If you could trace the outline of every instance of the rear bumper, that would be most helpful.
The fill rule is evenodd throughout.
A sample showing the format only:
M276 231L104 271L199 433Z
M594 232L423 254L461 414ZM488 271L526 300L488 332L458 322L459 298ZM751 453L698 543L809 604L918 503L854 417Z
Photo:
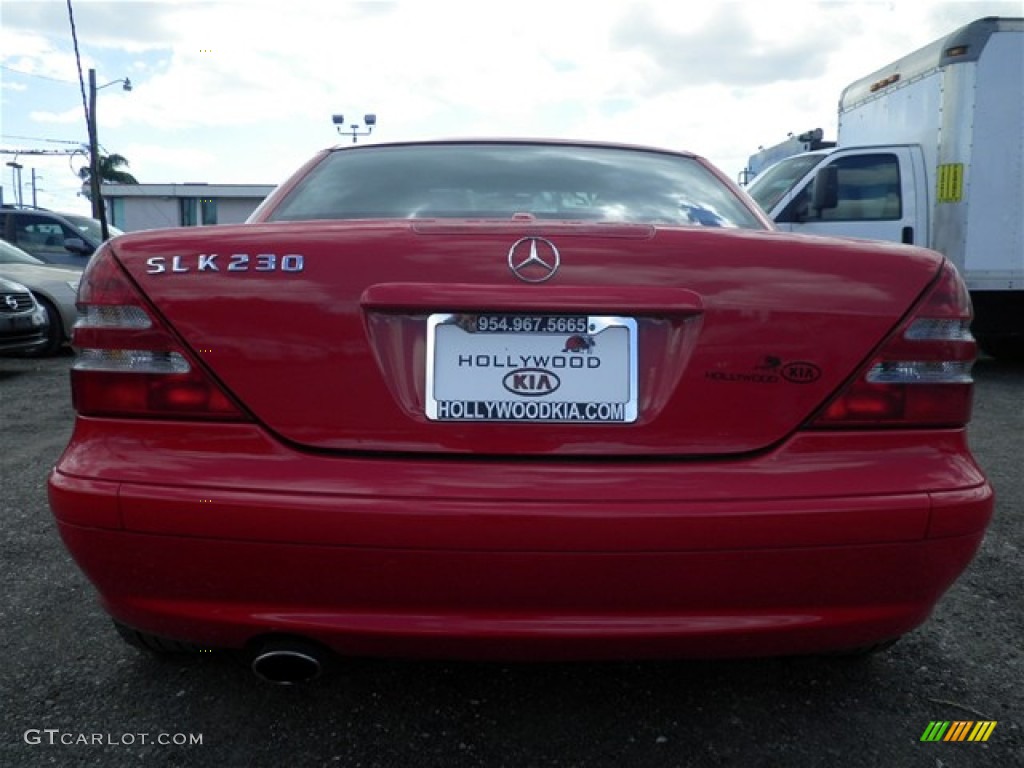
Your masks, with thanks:
M256 636L277 633L310 637L347 654L512 658L565 658L770 655L855 647L898 636L918 625L973 557L992 511L992 492L965 449L962 432L887 437L875 446L866 435L803 435L772 454L729 462L485 462L321 457L301 454L264 438L255 427L234 425L197 430L191 442L187 425L158 425L123 425L105 435L81 419L71 445L50 479L50 499L63 539L117 620L146 632L216 647L240 647Z

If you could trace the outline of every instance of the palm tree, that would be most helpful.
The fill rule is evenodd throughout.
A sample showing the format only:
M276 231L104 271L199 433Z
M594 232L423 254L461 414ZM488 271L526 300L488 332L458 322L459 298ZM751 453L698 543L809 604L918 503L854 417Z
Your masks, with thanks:
M119 154L100 155L99 168L100 183L138 184L137 179L131 174L119 169L130 165L127 159ZM83 194L89 199L88 189L89 191L90 168L86 166L80 169L79 174L85 183L83 185Z

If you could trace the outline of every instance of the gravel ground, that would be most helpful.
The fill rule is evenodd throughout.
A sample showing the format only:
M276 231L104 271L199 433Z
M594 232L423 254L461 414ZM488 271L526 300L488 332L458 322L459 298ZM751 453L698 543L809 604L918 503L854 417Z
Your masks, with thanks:
M863 661L804 659L701 663L472 664L363 661L347 663L337 675L295 688L270 687L222 655L154 660L121 643L98 606L91 588L64 550L47 507L44 478L68 439L73 416L67 383L70 355L46 360L0 359L0 517L2 521L0 643L7 659L0 669L0 766L268 766L508 767L556 766L931 766L1024 766L1024 599L1024 566L1019 552L1024 534L1024 464L1024 369L980 362L972 443L998 494L997 514L979 556L938 607L931 621L888 651ZM987 743L920 743L921 734L932 720L993 720L999 722ZM202 744L157 744L198 738Z

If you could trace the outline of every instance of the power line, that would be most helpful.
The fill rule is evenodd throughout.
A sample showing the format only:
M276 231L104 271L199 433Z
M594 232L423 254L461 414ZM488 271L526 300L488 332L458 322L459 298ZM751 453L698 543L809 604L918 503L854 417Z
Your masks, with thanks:
M21 70L5 65L0 65L0 69L30 77L56 82L68 84L76 84L76 82L42 75Z
M10 149L0 148L0 154L7 154L33 156L68 156L83 155L88 154L84 148L77 150L67 150L21 149Z
M67 7L78 72L78 76L81 92L83 107L88 128L94 125L90 117L90 107L87 105L85 87L82 69L81 59L79 50L77 34L72 5L72 0L67 0ZM94 131L90 130L90 141L92 141Z
M21 136L8 134L0 134L0 138L14 139L39 142L54 143L78 146L82 146L85 142L34 137Z

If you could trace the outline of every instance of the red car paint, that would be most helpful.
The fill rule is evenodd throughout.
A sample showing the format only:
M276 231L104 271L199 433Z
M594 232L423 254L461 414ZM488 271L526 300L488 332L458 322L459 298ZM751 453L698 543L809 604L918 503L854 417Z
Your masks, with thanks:
M109 307L122 325L81 328L74 343L86 349L157 350L158 363L185 361L189 373L110 371L124 355L100 356L72 373L78 416L70 443L50 479L50 500L63 538L115 619L139 631L207 646L236 648L273 634L308 637L346 654L521 658L771 655L862 647L899 636L920 624L974 555L992 510L992 491L965 444L972 386L965 377L975 347L955 332L970 316L961 280L936 252L887 244L792 237L775 233L754 208L747 229L539 218L271 221L328 155L324 153L267 201L252 224L124 235L102 249L83 278L82 303ZM634 423L583 424L434 421L425 416L428 315L630 316L637 323L638 415ZM552 279L534 285L515 278L505 257L524 236L555 243L562 262ZM579 334L564 334L566 354L585 356L602 348ZM153 321L147 328L128 328L122 306L139 306ZM935 383L893 383L892 377L935 373ZM744 196L715 172L716 183L745 207ZM592 145L529 144L586 152Z

